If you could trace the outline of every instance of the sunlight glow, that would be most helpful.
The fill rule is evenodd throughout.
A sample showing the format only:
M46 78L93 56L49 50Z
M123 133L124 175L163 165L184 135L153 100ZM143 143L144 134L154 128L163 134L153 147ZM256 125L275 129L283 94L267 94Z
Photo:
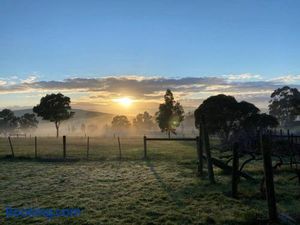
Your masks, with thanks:
M133 101L133 100L127 97L123 97L123 98L114 99L113 101L118 103L122 105L127 107L131 105L132 105Z

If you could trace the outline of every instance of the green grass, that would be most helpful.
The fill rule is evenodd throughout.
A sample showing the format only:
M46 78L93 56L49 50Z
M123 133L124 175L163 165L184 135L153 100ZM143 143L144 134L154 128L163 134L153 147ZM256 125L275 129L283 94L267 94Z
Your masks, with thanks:
M210 185L207 177L200 178L196 176L196 152L194 143L172 142L151 142L148 146L149 161L142 160L143 152L143 143L142 138L128 139L121 139L122 153L122 161L118 160L119 154L116 139L91 138L90 159L86 161L86 138L68 138L67 158L80 160L59 161L54 159L62 156L61 139L51 138L39 138L38 147L40 159L36 160L27 158L34 156L33 139L26 139L13 140L15 155L24 158L15 160L4 158L0 160L0 224L95 224L213 224L258 224L258 219L267 219L267 202L261 198L259 190L259 183L254 183L241 179L239 187L239 199L231 199L230 194L230 175L226 175L220 170L215 167L217 185ZM280 212L296 217L300 215L300 198L299 185L296 180L289 180L294 174L286 167L275 173L275 183L278 208ZM50 220L39 218L9 219L5 218L5 206L20 208L79 208L83 210L80 217L71 219L57 218ZM262 162L258 161L247 165L245 169L253 176L259 180L262 175ZM4 139L0 139L0 151L2 156L10 154L9 147ZM212 154L217 155L217 151Z
M177 159L175 160L184 159L196 159L196 144L193 142L182 142L166 141L162 142L156 141L148 141L147 145L148 147L148 156L153 159ZM93 160L112 160L119 159L119 151L117 138L91 137L89 143L89 158ZM62 158L63 154L63 142L62 137L58 138L52 137L38 137L37 142L37 150L39 158ZM122 159L135 160L140 160L143 156L143 137L137 138L120 138ZM87 154L87 139L84 137L67 137L67 158L80 158L85 159ZM15 156L20 157L30 158L34 157L34 138L11 138ZM0 156L4 157L11 154L10 146L8 140L4 138L0 138Z

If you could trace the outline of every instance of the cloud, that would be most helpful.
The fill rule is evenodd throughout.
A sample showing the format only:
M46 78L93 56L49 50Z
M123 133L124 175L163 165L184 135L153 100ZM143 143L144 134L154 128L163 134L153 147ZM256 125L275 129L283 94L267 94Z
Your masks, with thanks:
M108 91L114 93L124 93L128 92L134 94L150 94L156 91L164 90L168 88L175 89L181 89L185 90L192 89L196 89L202 86L210 85L221 84L225 82L225 80L221 78L211 77L198 77L200 78L189 77L176 79L174 78L164 78L160 77L148 78L141 78L135 79L131 77L106 77L104 78L72 78L66 79L62 81L51 81L23 82L14 85L10 85L6 87L1 87L0 92L8 93L32 91L33 90L39 91L52 90L70 90L95 92L100 91Z
M38 76L34 75L30 75L30 76L23 80L21 80L21 83L26 83L30 84L35 82L38 78Z
M70 78L60 81L38 81L36 76L32 75L25 79L14 83L10 83L6 80L0 80L0 95L15 93L29 93L33 92L36 96L47 93L61 92L72 96L72 102L77 105L81 105L86 106L90 104L106 107L112 104L112 99L127 96L142 104L156 104L161 102L166 89L170 88L173 92L176 99L180 100L184 106L193 107L197 107L206 98L212 95L216 95L221 93L235 96L237 99L249 101L261 107L267 107L269 97L274 90L280 87L284 84L300 79L300 75L296 76L289 75L275 78L271 80L262 80L260 75L246 74L209 77L185 77L179 78L157 77L129 76L113 77L113 76L97 78L84 78L76 77ZM291 85L299 89L300 85Z
M246 73L242 74L238 74L222 75L230 81L242 81L257 80L261 80L262 78L262 76L257 74Z
M7 82L3 80L0 80L0 86L3 86L7 84Z
M285 83L283 84L299 83L300 81L300 75L284 75L286 76L282 76L274 78L269 81L271 81L275 83Z

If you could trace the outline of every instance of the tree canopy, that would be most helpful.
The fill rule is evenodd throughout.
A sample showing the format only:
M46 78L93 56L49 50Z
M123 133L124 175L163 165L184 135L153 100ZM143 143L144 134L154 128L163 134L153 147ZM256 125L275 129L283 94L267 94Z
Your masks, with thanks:
M274 116L266 114L267 113L264 113L260 114L254 114L245 119L243 127L247 130L252 131L257 129L257 128L264 131L267 129L276 127L279 125L278 121Z
M49 120L50 122L54 122L56 129L57 138L59 135L59 127L62 121L66 120L70 118L75 114L71 110L70 102L71 104L70 98L60 93L57 94L52 94L48 95L48 94L44 97L42 97L39 104L33 108L33 110L37 115L41 117L45 120Z
M256 113L260 110L252 104L247 102L238 103L234 97L221 94L216 96L212 96L203 101L203 102L196 110L194 114L195 116L195 125L198 129L200 127L201 117L204 116L206 121L207 130L211 133L218 133L225 136L225 139L228 139L228 136L233 129L238 127L241 123L243 118L247 117L253 113Z
M221 94L220 95L212 96L203 101L203 103L196 109L194 114L195 118L195 125L198 129L201 123L201 119L205 118L206 123L206 127L209 133L218 134L221 138L224 144L227 144L231 135L235 132L243 130L244 131L261 127L268 127L277 125L277 120L273 117L266 114L259 114L259 110L254 104L244 101L238 103L233 96L229 96Z
M183 108L180 104L180 103L175 101L173 95L173 94L170 89L167 89L166 93L164 96L164 103L160 104L159 106L159 110L156 114L156 120L162 132L166 132L170 139L170 133L176 134L176 128L180 126L180 124L184 119L184 112Z
M269 113L277 118L280 122L282 126L289 126L293 125L294 120L295 121L296 117L300 115L300 93L297 88L291 88L288 86L284 86L284 87L276 89L271 95L271 99L269 103Z
M22 130L26 130L36 128L38 124L38 121L35 115L36 114L29 113L25 113L24 115L19 118L19 123L21 131Z
M148 130L153 128L154 127L153 116L151 116L146 110L143 114L141 113L136 116L133 120L133 125L136 129L141 130Z
M20 117L16 117L14 113L14 112L9 109L3 109L0 113L0 133L6 135L19 129L24 131L29 129L36 128L38 124L38 121L35 115L35 114L26 113Z
M14 114L14 112L9 109L2 109L4 110L0 111L0 133L6 135L10 132L18 128L18 119Z
M125 115L118 115L114 117L113 118L113 119L111 123L112 124L112 128L115 130L121 130L128 129L130 126L131 125L129 120L128 119Z

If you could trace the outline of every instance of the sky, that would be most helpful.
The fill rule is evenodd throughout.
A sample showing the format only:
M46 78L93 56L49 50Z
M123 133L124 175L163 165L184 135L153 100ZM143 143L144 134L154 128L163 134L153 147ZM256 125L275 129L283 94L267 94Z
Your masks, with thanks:
M238 100L248 100L263 109L267 108L269 97L273 90L284 85L288 85L299 88L300 82L300 2L296 0L251 1L241 0L216 1L138 0L80 0L23 0L0 0L0 109L8 107L13 109L31 107L39 102L40 97L53 92L60 92L71 97L73 107L108 112L114 112L120 105L114 99L129 98L133 101L131 106L123 105L123 112L130 113L147 110L154 111L162 99L164 91L170 87L176 97L188 109L196 108L208 96L221 93L234 95Z

